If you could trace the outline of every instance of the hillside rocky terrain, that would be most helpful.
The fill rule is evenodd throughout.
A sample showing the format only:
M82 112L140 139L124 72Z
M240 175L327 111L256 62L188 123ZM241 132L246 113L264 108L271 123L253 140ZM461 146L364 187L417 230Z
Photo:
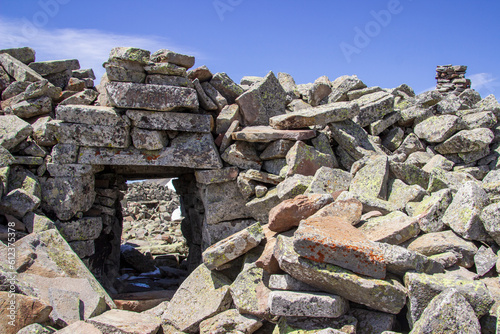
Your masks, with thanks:
M284 73L242 77L239 85L224 72L213 73L206 66L196 67L194 57L165 50L151 51L126 47L115 47L104 64L106 73L97 87L92 69L81 69L77 59L36 62L34 49L26 48L0 50L0 327L6 333L249 333L494 333L498 330L500 217L500 105L493 94L483 98L469 86L465 66L437 66L437 88L417 95L406 83L394 88L369 87L354 74L333 79L323 76L311 83L297 85L291 75ZM136 196L132 185L126 195L127 180L172 178L179 199L157 186L138 185L146 195ZM181 205L181 231L172 221L171 209Z

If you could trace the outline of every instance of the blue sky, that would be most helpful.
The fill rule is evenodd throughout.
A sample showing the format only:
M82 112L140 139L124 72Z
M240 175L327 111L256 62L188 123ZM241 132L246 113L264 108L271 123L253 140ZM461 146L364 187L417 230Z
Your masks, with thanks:
M101 65L106 60L111 48L117 46L134 46L154 51L163 48L196 56L196 66L206 65L214 72L225 72L237 82L245 75L263 76L269 71L291 73L297 83L313 82L318 76L327 75L332 82L338 76L355 74L369 86L394 87L406 82L418 93L435 87L435 66L443 64L468 65L467 76L483 97L490 94L500 95L500 19L500 1L451 1L397 0L369 1L311 0L209 0L155 1L109 0L105 1L53 0L0 0L0 48L31 46L37 51L37 61L77 58L83 68L92 67L98 76L104 72Z

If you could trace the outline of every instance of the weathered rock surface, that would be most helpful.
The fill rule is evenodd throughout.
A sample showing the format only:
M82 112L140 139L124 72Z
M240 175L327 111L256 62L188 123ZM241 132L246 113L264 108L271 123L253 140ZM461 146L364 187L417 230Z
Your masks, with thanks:
M271 314L279 316L310 317L320 317L337 318L345 314L348 309L348 302L342 297L323 293L303 292L281 291L274 291L270 293L269 300Z
M143 109L157 111L169 111L177 109L196 110L199 105L196 90L189 88L160 85L145 85L133 83L128 83L110 82L106 84L106 91L112 105L116 107L122 108Z
M338 122L354 118L359 112L359 108L358 104L349 102L338 102L340 103L335 103L314 107L296 112L273 117L269 120L269 124L274 128L283 130L290 129L298 129L316 125L326 125L333 122Z
M161 320L153 316L144 313L140 314L129 311L114 309L116 310L110 310L96 317L89 319L88 322L104 333L113 333L156 334L161 325Z
M386 267L382 253L375 243L369 241L364 234L347 222L325 216L327 217L312 217L302 221L294 236L294 248L297 253L306 258L319 263L331 263L350 270L356 273L376 278L383 279L386 275Z
M174 326L174 327L183 332L196 333L199 329L199 324L204 320L210 318L219 313L229 309L231 302L231 297L229 293L229 285L232 283L223 275L209 270L206 266L202 264L190 274L180 287L169 303L162 317L163 321Z
M411 333L457 333L461 332L466 333L481 333L481 327L474 311L464 296L456 289L451 288L444 291L432 299L418 320L413 327Z
M328 204L334 201L333 196L314 194L309 196L304 195L300 195L282 202L277 206L271 209L269 213L269 222L268 227L271 231L278 232L286 231L294 227L299 226L300 221L312 215Z
M226 239L222 240L206 249L202 254L204 263L208 269L214 269L221 266L230 261L233 260L249 251L251 249L255 247L261 242L264 237L263 231L259 223L257 223L231 236Z
M337 266L324 263L318 263L301 257L293 250L293 240L280 234L275 250L275 255L282 269L293 277L319 289L330 293L339 295L351 301L365 305L377 310L393 314L397 314L404 307L406 300L406 290L396 279L383 280L373 279L355 274L350 271Z

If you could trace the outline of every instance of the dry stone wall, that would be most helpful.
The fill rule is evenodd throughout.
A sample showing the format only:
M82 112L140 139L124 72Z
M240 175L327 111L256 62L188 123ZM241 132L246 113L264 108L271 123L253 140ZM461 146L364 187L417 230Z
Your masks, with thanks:
M188 266L192 272L171 300L150 311L163 319L149 320L149 331L208 333L232 326L235 331L250 333L288 332L299 329L335 333L410 331L414 333L437 332L446 327L457 331L493 333L497 325L499 224L499 129L500 105L493 95L484 98L466 86L429 91L418 95L406 83L394 88L368 87L356 76L320 77L313 83L297 85L289 74L269 72L265 77L243 77L239 85L225 73L212 73L205 65L191 70L195 58L163 49L152 54L146 50L119 47L111 50L100 85L94 88L92 70L80 70L77 60L34 62L34 51L27 48L0 51L0 89L2 93L0 133L2 240L7 241L8 227L15 226L19 248L39 240L56 239L73 250L72 262L81 259L108 292L113 292L120 258L120 241L123 225L121 202L127 179L174 176L184 218L181 229L189 245ZM44 316L42 323L90 327L105 332L135 318L114 309L94 318L105 310L96 306L94 313L84 317ZM39 298L55 309L57 302L23 287L40 284L24 276L19 280L17 294ZM463 79L464 66L437 68L443 80ZM112 300L93 280L94 291L113 309ZM19 259L17 272L38 273L28 264ZM468 322L453 319L459 308ZM2 264L4 278L9 266Z

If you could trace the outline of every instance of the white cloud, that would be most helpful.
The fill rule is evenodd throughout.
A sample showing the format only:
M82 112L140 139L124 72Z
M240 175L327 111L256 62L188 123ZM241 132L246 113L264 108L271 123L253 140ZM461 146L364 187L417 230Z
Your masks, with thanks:
M36 51L36 61L64 59L78 59L82 68L92 68L99 79L105 71L101 65L107 60L110 50L117 46L129 46L141 48L153 52L162 48L170 49L174 51L201 57L199 53L185 46L177 45L165 37L154 35L126 35L107 32L94 29L46 29L42 27L38 28L27 20L11 20L0 17L0 49L28 46Z
M472 84L471 87L480 93L484 97L495 92L495 88L500 86L500 82L490 73L478 73L467 76L471 81Z

